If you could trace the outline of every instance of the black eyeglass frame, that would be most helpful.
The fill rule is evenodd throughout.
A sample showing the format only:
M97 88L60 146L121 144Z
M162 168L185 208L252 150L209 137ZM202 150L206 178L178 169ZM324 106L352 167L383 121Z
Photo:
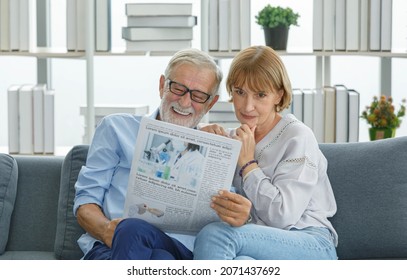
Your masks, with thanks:
M191 94L190 95L191 100L197 103L203 104L207 102L207 101L213 96L209 94L201 91L199 90L192 90L180 83L174 81L170 79L166 79L169 81L169 88L170 92L178 96L183 96L187 93ZM177 92L173 91L174 90L172 87L173 83L174 84L182 88L184 88L183 92L181 94ZM201 94L207 98L203 101L201 100L197 100L195 94L194 96L194 92Z

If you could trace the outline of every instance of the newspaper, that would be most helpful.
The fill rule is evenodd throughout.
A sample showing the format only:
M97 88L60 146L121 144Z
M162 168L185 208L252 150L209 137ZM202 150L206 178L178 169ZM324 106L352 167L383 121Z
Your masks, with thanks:
M230 138L143 117L140 126L130 173L124 211L124 218L132 217L143 219L167 232L190 234L196 234L202 227L211 222L220 220L210 205L212 196L222 189L230 190L241 146L240 141Z

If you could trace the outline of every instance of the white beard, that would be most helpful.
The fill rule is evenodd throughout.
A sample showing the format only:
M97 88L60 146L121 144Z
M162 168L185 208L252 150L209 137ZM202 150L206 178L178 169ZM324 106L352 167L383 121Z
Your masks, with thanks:
M161 101L160 108L160 117L162 121L186 127L192 128L196 127L203 117L207 111L203 110L198 116L195 112L194 108L192 107L185 109L179 106L178 102L175 101L170 103L167 99L167 93L165 93ZM190 113L190 115L184 118L173 112L173 108L178 112L183 112L187 114Z

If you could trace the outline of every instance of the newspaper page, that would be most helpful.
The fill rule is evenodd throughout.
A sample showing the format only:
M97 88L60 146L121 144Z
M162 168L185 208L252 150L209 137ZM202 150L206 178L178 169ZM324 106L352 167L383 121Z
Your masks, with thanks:
M141 121L130 174L124 212L124 218L132 217L143 219L167 232L190 234L195 234L208 223L220 220L215 212L210 206L212 196L222 189L230 190L241 146L240 141L234 139L143 117Z

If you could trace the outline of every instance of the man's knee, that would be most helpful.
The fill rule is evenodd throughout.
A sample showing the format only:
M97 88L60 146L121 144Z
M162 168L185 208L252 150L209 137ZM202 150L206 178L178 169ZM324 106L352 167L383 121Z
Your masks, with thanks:
M134 237L139 235L143 236L145 234L152 231L152 230L154 226L143 220L135 218L129 218L123 220L118 224L114 233L115 237L120 236L130 236Z

